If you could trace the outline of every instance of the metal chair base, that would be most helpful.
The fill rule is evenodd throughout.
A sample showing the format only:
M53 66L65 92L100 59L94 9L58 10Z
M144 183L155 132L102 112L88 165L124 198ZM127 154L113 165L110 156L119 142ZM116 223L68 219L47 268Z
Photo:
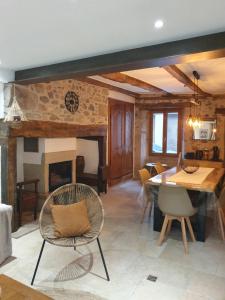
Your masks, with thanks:
M45 242L47 241L43 240L42 246L40 251L38 259L34 272L31 283L31 287L33 285L36 275L39 265L41 259L45 244ZM99 238L97 238L97 241L99 249L101 256L101 257L105 271L107 279L107 281L111 281L110 280L108 272L105 261L104 257L100 243ZM74 247L74 250L76 250L76 247Z

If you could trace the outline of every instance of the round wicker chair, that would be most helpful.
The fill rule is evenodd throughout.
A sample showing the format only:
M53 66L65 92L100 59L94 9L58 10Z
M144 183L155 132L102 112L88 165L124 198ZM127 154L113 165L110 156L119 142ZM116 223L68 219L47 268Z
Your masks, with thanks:
M40 232L43 238L43 242L36 266L31 283L32 286L33 284L40 261L44 247L46 241L53 245L64 247L73 247L76 251L76 247L79 246L85 245L95 240L97 240L98 245L104 267L106 275L108 281L110 280L104 258L99 239L99 236L103 227L104 219L104 212L101 200L96 192L90 186L80 183L75 184L68 184L61 187L52 192L46 200L43 206L40 214L39 221ZM85 234L81 236L77 237L76 236L68 238L57 238L54 233L54 227L53 220L51 212L51 204L65 205L75 203L80 201L85 200L87 208L89 221L91 225L91 230Z

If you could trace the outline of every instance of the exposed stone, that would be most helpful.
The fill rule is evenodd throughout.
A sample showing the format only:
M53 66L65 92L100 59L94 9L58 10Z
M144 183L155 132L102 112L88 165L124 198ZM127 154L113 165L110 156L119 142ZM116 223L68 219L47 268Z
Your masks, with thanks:
M50 117L50 121L54 121L59 120L59 117L53 114L51 114Z
M89 110L94 111L94 105L92 104L89 105Z
M49 102L49 98L45 96L40 96L40 101L42 101L44 103L48 103Z
M53 100L52 102L51 100L51 104L56 105L58 104L58 101L57 100Z
M21 109L25 111L28 110L35 109L37 106L38 100L38 96L32 91L24 86L16 85L15 94L16 92L16 97Z
M48 95L51 100L53 97L53 93L52 92L48 92Z
M44 105L40 103L39 102L38 109L40 111L44 111L42 112L47 111L47 107Z
M21 109L24 110L28 120L39 120L63 122L78 124L108 124L108 118L107 114L108 110L108 90L104 88L77 81L72 79L67 80L56 81L45 83L28 85L24 87L24 91L20 92L19 89L16 93L20 101ZM73 115L65 108L65 95L69 90L73 90L79 97L79 108Z
M40 83L38 83L34 85L35 88L37 93L40 93L44 91L45 89L44 84Z

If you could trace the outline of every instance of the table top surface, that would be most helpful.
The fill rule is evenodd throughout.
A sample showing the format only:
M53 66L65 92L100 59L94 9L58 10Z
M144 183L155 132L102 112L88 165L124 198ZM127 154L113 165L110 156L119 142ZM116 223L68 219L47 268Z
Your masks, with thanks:
M0 295L0 299L9 300L23 300L27 299L32 300L53 300L53 299L19 282L7 276L2 274L1 276L0 274L0 288L1 286Z
M155 163L146 163L145 165L149 167L153 167L157 164ZM164 163L160 165L164 166L162 167L167 167L168 165Z
M163 184L169 186L174 186L174 187L178 186L182 186L190 190L195 190L205 192L214 192L216 188L217 185L221 179L224 174L225 170L224 168L214 168L213 170L201 184L185 183L177 183L171 182L169 181L169 177L179 172L181 168L174 167L166 171L151 178L147 181L147 184L155 185L157 186L161 184Z

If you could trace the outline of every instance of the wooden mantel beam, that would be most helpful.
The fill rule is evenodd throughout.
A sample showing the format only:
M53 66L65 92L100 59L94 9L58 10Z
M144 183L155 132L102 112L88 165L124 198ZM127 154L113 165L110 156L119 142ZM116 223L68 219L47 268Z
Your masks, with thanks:
M198 87L197 86L188 76L184 73L175 65L170 65L168 66L164 66L163 69L165 70L176 79L180 82L184 84L184 85L188 87L192 90L194 91L198 91L198 95L199 94L203 96L210 96L210 94L205 92Z
M169 93L164 90L157 87L148 83L130 76L122 73L117 72L117 73L104 74L100 75L104 78L121 83L129 84L130 85L149 91L153 93L158 93L164 95L168 95Z
M107 136L107 125L100 124L92 125L80 125L76 124L62 123L47 121L39 121L34 120L30 121L24 121L14 127L9 122L7 132L9 137L34 137L41 138L39 137L48 138L56 138L77 137L103 136Z

